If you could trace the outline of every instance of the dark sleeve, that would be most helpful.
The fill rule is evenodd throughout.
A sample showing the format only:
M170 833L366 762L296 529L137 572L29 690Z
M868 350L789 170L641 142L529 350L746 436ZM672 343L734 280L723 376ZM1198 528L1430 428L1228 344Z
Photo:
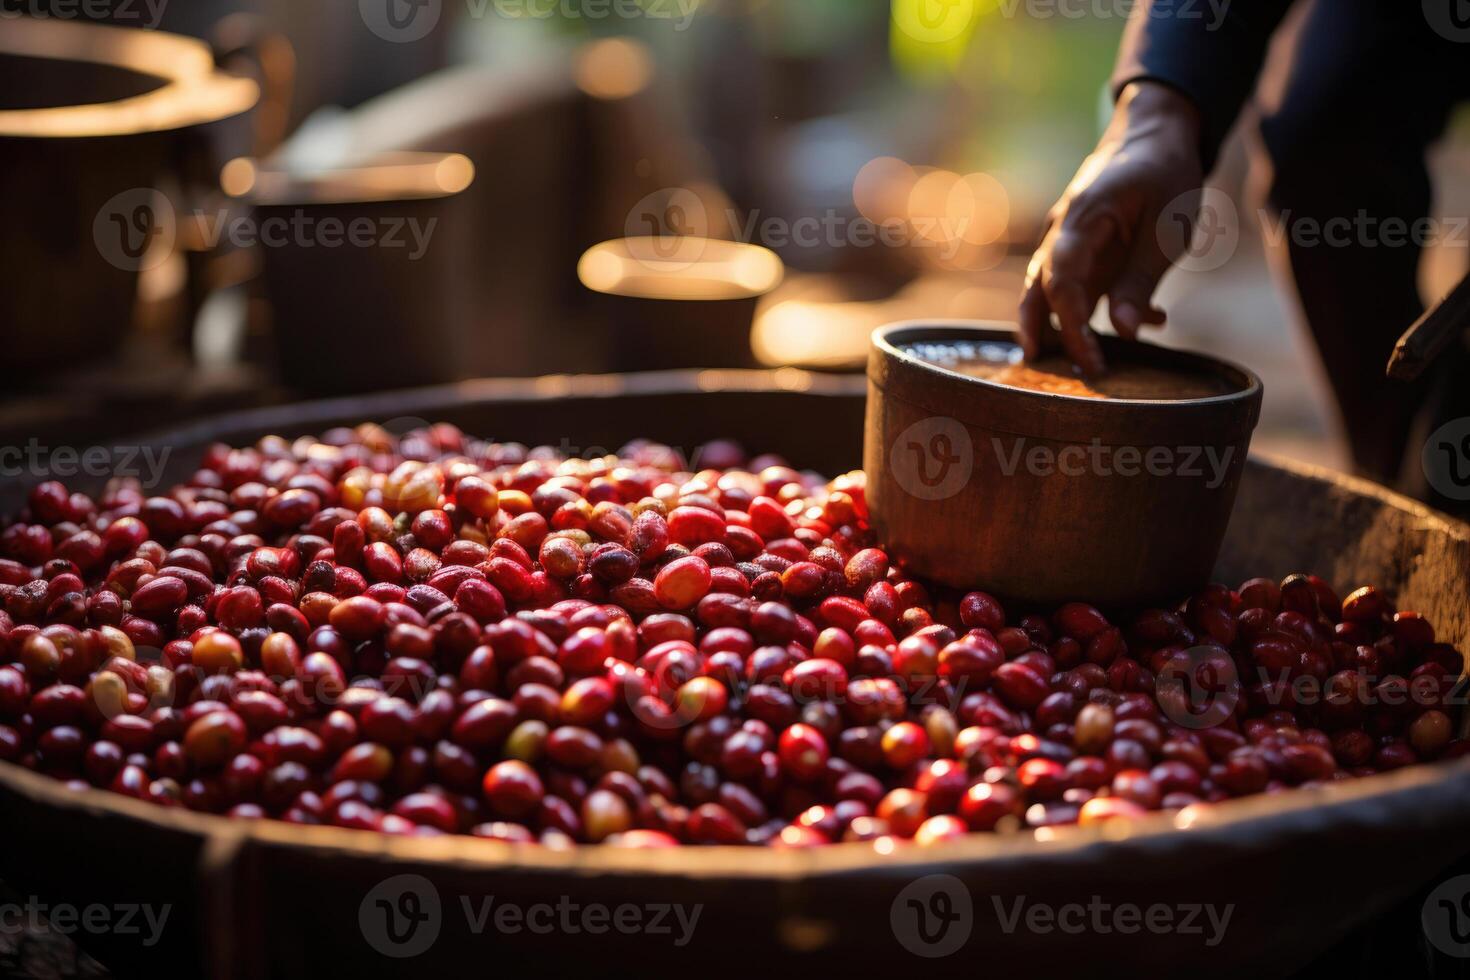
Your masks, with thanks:
M1147 79L1169 84L1195 103L1202 115L1201 149L1206 171L1213 167L1220 147L1245 102L1253 93L1271 37L1294 0L1141 0L1135 6L1124 34L1112 83L1115 98L1129 82Z

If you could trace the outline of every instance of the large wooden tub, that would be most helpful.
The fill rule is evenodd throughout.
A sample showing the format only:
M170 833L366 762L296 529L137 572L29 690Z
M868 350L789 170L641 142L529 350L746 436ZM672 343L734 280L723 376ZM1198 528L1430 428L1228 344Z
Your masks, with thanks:
M1470 761L1415 768L1319 790L1237 801L1179 818L1160 816L1120 830L1071 829L1037 838L977 836L938 849L881 855L860 844L801 853L722 848L625 853L591 847L561 854L467 838L408 840L342 830L244 822L158 808L98 791L74 792L33 773L0 764L0 878L47 903L169 905L161 940L145 946L150 933L78 932L76 939L118 971L229 976L556 974L578 967L606 975L662 975L685 968L719 976L837 970L1050 975L1091 962L1094 973L1284 974L1308 962L1370 918L1414 894L1470 848ZM836 473L861 460L863 380L795 373L707 372L604 378L496 381L251 412L196 423L148 440L170 448L170 478L188 473L207 442L310 432L367 418L448 420L486 436L585 449L644 435L687 448L719 435L785 454L796 464ZM1470 648L1470 530L1365 483L1259 458L1249 467L1218 573L1224 581L1314 568L1343 590L1371 580L1433 618L1443 635ZM507 933L480 916L490 896L501 905L702 906L687 944L674 917L672 931ZM1228 925L1216 944L1213 931L1079 932L1006 927L1017 907L1106 904L1231 907ZM955 920L934 946L917 939L914 905L943 912L935 893L948 888ZM385 918L388 908L427 916L415 931ZM12 509L25 487L0 486L0 508ZM968 936L953 955L921 959L911 949L932 953Z

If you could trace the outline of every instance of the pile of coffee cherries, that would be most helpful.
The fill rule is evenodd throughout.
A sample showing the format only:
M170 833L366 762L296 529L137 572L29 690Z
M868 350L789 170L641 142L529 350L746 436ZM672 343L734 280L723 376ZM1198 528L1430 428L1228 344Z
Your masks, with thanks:
M862 473L827 480L721 442L701 447L693 470L673 449L645 442L597 459L474 439L445 424L397 435L366 424L293 441L271 436L248 448L211 447L190 481L157 496L119 478L96 500L47 481L0 533L0 757L68 782L198 811L414 835L457 833L544 846L746 844L803 847L850 841L926 846L961 835L1113 820L1354 777L1464 753L1454 725L1462 658L1426 621L1367 586L1340 600L1322 579L1302 575L1206 589L1175 608L1146 611L1125 627L1084 602L1018 616L986 593L945 594L903 574L868 528Z

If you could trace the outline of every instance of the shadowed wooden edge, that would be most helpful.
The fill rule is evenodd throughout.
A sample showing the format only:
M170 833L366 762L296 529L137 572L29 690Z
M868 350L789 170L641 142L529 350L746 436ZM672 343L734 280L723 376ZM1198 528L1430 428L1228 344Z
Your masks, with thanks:
M354 395L256 409L208 417L180 426L139 435L134 441L140 445L192 448L250 433L310 433L345 420L376 421L413 416L432 422L430 415L476 403L527 404L568 398L598 400L669 395L786 393L836 399L866 399L866 382L861 375L829 375L798 370L704 369L589 375L548 375L532 378L486 378L365 395ZM719 438L722 419L711 419L707 439ZM514 438L514 432L473 434L487 437ZM861 465L860 453L852 458L851 467ZM853 437L861 439L860 427Z
M1470 525L1369 481L1271 454L1252 453L1216 568L1216 577L1233 584L1251 575L1280 576L1312 570L1344 592L1362 585L1373 584L1390 591L1398 609L1415 609L1431 617L1438 637L1470 655Z

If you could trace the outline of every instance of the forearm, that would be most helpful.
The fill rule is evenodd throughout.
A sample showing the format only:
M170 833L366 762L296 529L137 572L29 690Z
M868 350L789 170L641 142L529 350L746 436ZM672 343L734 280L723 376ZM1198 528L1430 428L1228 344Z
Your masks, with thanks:
M1199 149L1206 172L1212 167L1224 139L1256 84L1272 36L1292 4L1292 0L1139 0L1125 32L1113 78L1114 95L1122 96L1130 83L1146 80L1161 83L1177 91L1197 109Z

